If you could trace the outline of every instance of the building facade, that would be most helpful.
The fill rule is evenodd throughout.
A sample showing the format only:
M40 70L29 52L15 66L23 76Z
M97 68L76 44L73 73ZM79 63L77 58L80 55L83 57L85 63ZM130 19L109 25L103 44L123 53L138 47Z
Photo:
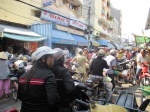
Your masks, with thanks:
M36 22L40 22L40 17L39 13L41 13L35 8L22 3L14 0L1 0L0 3L0 20L6 22L20 24L29 26L30 25ZM23 0L26 2L37 7L41 7L41 0L36 0L36 2L31 0Z
M145 27L145 31L146 30L150 29L150 8L149 10L146 23Z
M122 14L121 10L119 10L111 6L110 9L110 15L115 18L118 22L119 23L118 30L120 36L122 33Z

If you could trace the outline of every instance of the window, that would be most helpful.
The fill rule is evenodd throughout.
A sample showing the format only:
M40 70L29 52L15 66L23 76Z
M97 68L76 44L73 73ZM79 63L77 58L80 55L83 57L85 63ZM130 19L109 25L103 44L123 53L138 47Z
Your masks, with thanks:
M105 10L102 6L102 14L105 15Z
M41 11L39 10L31 10L31 15L36 17L40 18L41 14Z

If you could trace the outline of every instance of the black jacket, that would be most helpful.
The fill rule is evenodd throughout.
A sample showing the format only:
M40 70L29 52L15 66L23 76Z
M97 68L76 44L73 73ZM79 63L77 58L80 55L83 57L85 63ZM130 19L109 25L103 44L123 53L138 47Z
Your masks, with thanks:
M69 69L67 69L62 65L58 63L60 62L56 63L55 64L53 68L53 72L55 76L56 80L59 93L60 97L60 106L68 106L70 103L71 102L74 100L74 96L75 88L74 82L69 71L67 70Z
M90 70L93 76L94 75L103 76L103 69L106 68L106 69L110 67L108 66L106 61L102 58L100 57L98 57L92 61L90 68Z
M51 108L58 103L60 98L58 93L57 88L55 77L53 73L42 63L36 64L38 63L36 63L34 71L30 81L29 85L26 90L26 81L25 83L28 74L31 72L29 71L21 76L19 79L19 85L18 98L21 100L22 104L21 108L21 112L56 112ZM31 69L33 69L32 67Z

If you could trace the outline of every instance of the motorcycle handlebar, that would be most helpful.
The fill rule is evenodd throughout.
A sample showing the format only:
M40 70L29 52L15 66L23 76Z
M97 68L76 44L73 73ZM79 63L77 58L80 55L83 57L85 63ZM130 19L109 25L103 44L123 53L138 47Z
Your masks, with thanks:
M90 107L89 103L87 103L81 100L77 99L76 98L75 103L85 107L87 108L91 108Z

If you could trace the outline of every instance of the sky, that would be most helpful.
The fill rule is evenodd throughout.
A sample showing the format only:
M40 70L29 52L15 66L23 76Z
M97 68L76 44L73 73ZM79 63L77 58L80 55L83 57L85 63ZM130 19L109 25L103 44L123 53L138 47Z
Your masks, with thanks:
M150 6L150 0L110 0L113 7L117 9L122 10L122 34L125 35L129 35L133 33L136 34L138 34L142 32L142 30L145 30L145 26L148 15L148 13Z

